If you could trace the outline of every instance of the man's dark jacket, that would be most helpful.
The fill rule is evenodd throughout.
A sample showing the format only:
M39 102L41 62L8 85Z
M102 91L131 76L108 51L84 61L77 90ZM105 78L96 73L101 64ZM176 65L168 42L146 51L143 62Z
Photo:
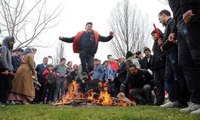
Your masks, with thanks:
M151 65L153 56L152 54L149 58L149 62L148 59L146 56L144 57L140 60L140 63L141 67L140 65L141 69L151 69Z
M153 86L153 80L152 82L153 78L152 75L146 70L142 70L138 69L138 74L136 75L134 75L130 73L128 73L128 77L125 79L121 85L120 90L121 92L125 92L128 88L129 83L130 84L132 88L143 88L144 85L148 84Z

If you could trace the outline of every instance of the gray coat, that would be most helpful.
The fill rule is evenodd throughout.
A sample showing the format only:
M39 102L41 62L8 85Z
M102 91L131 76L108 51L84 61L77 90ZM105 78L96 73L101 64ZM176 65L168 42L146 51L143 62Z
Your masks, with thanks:
M60 75L56 77L59 79L66 79L67 67L68 66L60 64L55 67L55 72L60 74Z
M7 37L3 40L2 48L1 46L0 51L1 54L0 57L1 69L10 70L8 71L13 71L14 70L12 64L11 56L12 46L9 45L11 40L14 40L13 37L9 36Z

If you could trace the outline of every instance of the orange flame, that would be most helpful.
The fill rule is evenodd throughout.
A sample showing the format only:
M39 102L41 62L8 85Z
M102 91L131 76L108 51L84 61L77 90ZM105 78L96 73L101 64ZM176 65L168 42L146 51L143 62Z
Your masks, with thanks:
M112 103L113 103L109 93L108 94L107 83L105 83L105 86L103 82L99 82L100 87L103 87L105 89L102 91L100 91L100 94L98 99L98 103L102 105L112 105Z
M81 96L78 91L79 85L80 84L76 83L76 81L74 81L69 85L67 94L63 96L61 101L60 102L60 103L69 102L74 99L78 99L82 97Z
M90 103L96 104L96 105L113 106L113 105L116 106L129 106L129 105L126 101L120 100L116 98L112 98L108 92L108 83L99 82L99 86L104 89L100 91L98 99L94 99L96 98L94 97L96 93L91 90L90 90L85 94L81 94L78 92L79 84L74 81L69 85L68 90L68 92L64 95L59 103L63 104L73 102L74 100L81 99L86 99L90 101Z

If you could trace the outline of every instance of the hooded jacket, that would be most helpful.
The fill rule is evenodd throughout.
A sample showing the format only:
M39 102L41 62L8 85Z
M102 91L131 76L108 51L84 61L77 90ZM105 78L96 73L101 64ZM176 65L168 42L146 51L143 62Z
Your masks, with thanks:
M14 39L14 38L10 36L7 36L3 41L2 47L0 49L1 56L0 57L1 69L5 70L12 71L14 70L12 64L11 56L11 52L13 48L13 46L10 46L10 42L15 40Z

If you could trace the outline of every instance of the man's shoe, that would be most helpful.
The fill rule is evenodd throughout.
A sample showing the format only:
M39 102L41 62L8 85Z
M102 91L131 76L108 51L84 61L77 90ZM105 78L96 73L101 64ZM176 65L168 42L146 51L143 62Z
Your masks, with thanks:
M180 107L181 105L179 102L175 101L176 102L169 101L168 102L160 106L162 108L171 108Z
M0 104L0 107L5 107L7 105L3 104Z
M196 110L191 112L191 114L200 114L200 108Z
M0 102L0 107L5 107L5 104L4 104Z
M191 103L187 108L180 109L180 112L190 112L198 110L200 108L200 104Z
M10 101L9 104L11 105L15 105L17 104L13 101Z

